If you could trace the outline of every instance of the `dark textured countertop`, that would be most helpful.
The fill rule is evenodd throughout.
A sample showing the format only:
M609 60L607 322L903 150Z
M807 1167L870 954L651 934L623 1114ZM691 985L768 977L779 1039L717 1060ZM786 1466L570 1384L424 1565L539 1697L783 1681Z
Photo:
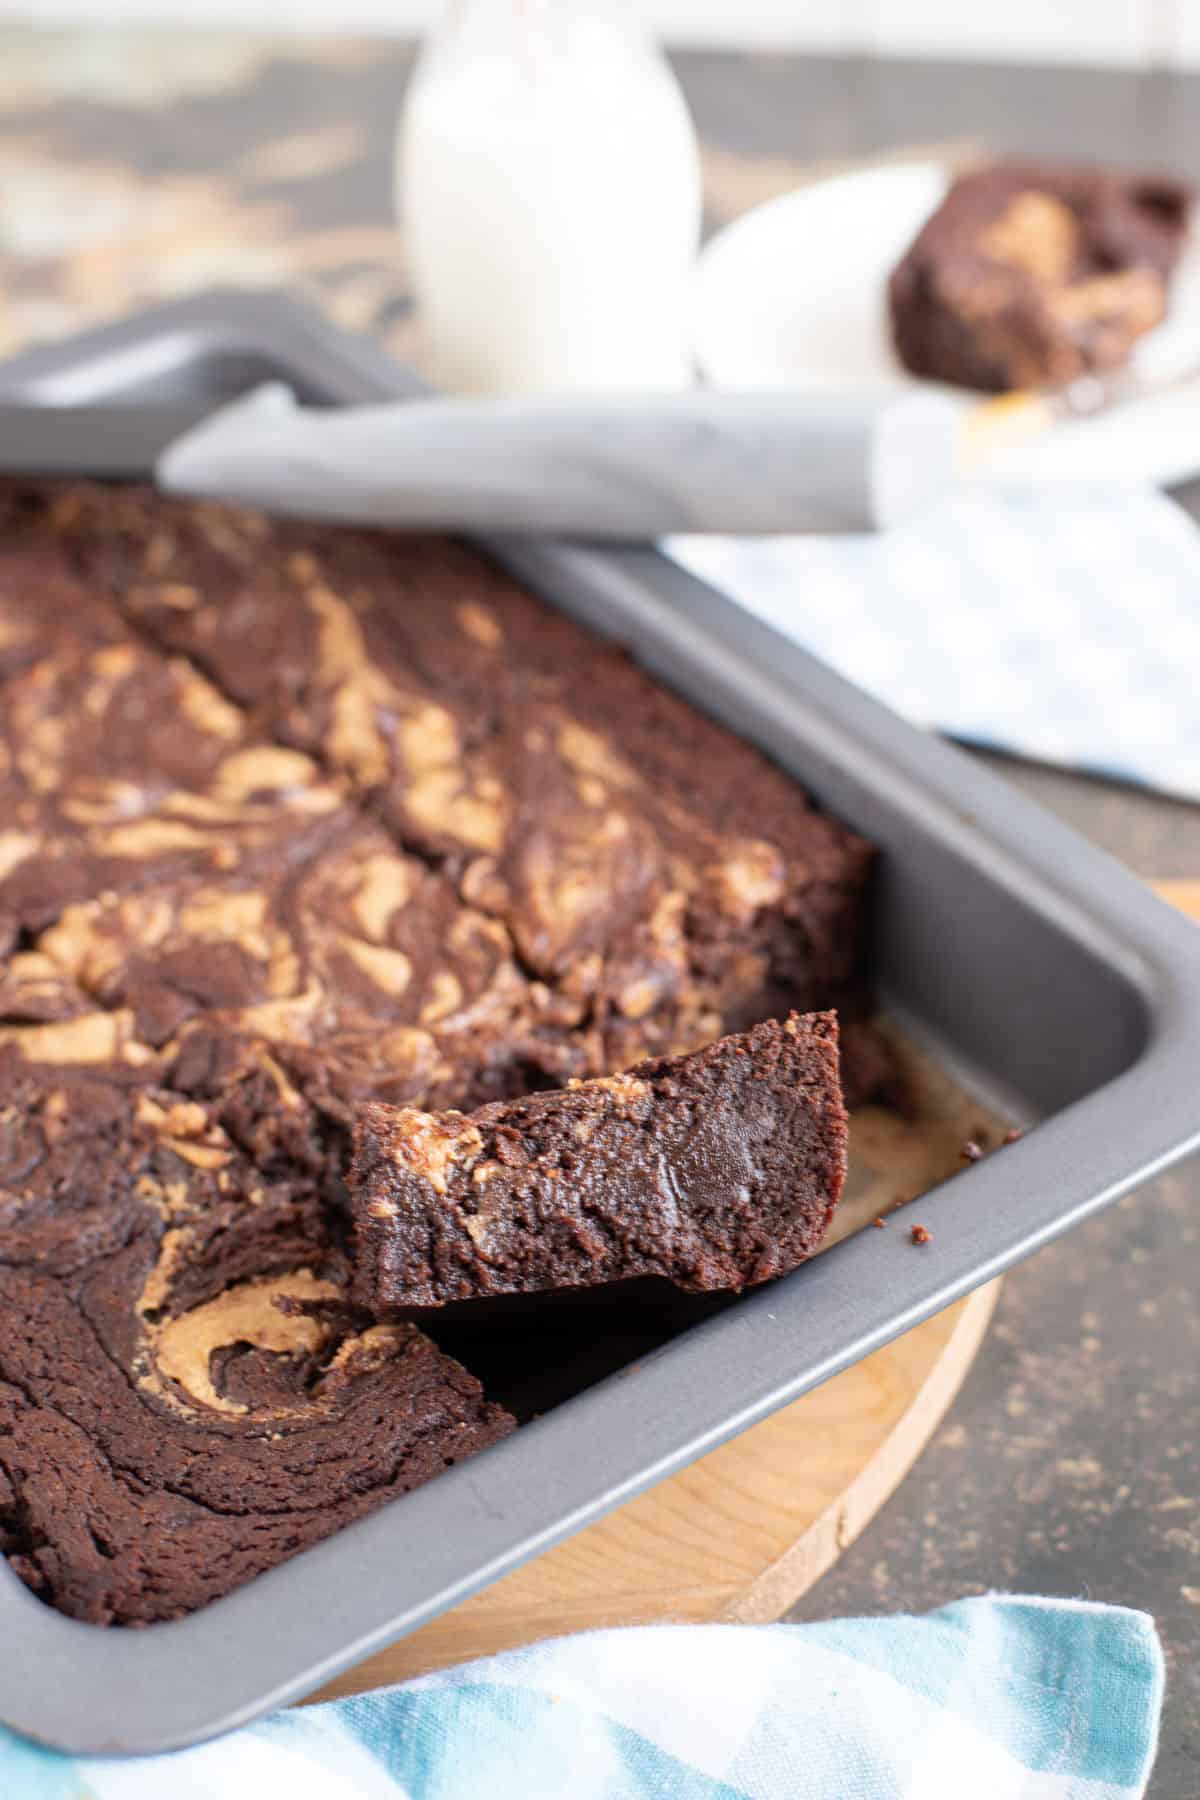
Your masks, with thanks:
M300 286L346 327L376 332L398 355L419 355L391 207L393 122L410 55L402 46L368 42L307 43L219 35L37 33L0 31L0 353L169 294L219 282ZM1153 1796L1181 1800L1200 1794L1200 1487L1197 1406L1200 1360L1200 1176L1192 1167L1124 1201L1009 1276L990 1338L947 1421L896 1496L794 1616L929 1606L991 1586L1121 1601L1155 1613L1170 1654L1168 1706ZM1162 163L1200 178L1200 79L1154 73L1034 70L695 53L678 61L704 140L707 211L713 224L850 157L966 138L1002 147ZM1005 762L1002 772L1143 875L1200 877L1200 810L1095 782Z

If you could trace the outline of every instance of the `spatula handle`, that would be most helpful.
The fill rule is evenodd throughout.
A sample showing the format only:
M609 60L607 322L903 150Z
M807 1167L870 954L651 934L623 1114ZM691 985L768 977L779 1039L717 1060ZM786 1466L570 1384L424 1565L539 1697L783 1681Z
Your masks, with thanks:
M776 394L693 391L675 395L586 399L430 400L332 410L297 408L288 390L272 386L226 408L188 433L159 460L158 479L167 489L245 501L277 511L385 526L448 528L481 532L643 540L674 532L768 533L872 531L900 521L947 491L956 477L961 412L949 400L927 393Z

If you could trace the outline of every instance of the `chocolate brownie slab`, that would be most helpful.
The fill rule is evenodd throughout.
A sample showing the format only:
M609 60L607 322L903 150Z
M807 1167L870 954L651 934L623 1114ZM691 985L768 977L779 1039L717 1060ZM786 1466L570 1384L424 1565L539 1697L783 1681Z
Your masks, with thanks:
M836 1018L823 1013L763 1024L684 1058L650 1061L622 1074L479 1109L471 1115L369 1105L358 1123L353 1176L355 1298L373 1312L404 1306L433 1306L477 1296L581 1287L646 1275L661 1276L688 1290L740 1289L792 1269L817 1249L840 1195L846 1159L846 1116L839 1089Z
M63 1611L93 1622L145 1623L179 1615L217 1596L506 1434L513 1421L485 1399L477 1381L410 1326L352 1330L305 1309L343 1293L344 1263L329 1233L314 1174L294 1155L265 1164L246 1153L205 1107L160 1090L131 1091L72 1071L16 1063L10 1051L0 1054L0 1541L22 1579Z
M869 847L815 810L785 775L462 545L278 523L232 508L175 504L138 490L0 487L0 1216L0 1522L16 1566L53 1603L86 1618L144 1622L196 1606L510 1428L458 1364L395 1319L365 1331L347 1306L349 1124L367 1103L465 1111L696 1046L775 1009L860 1000ZM760 1279L781 1252L739 1232L727 1206L724 1280ZM681 1232L671 1252L683 1280L690 1246Z
M959 177L890 277L889 300L893 337L899 358L912 373L984 391L1056 386L1123 364L1136 340L1165 317L1169 280L1185 241L1192 194L1185 184L1164 178L1053 162L998 162Z
M578 1014L588 1073L598 1074L650 1054L683 1052L768 1013L857 1001L872 851L861 839L811 806L794 782L755 751L652 681L625 658L531 596L485 558L450 540L274 523L240 509L173 502L133 489L114 501L82 486L47 506L75 563L166 650L185 655L268 734L316 757L371 803L403 848L447 873L467 905L502 921L528 974Z

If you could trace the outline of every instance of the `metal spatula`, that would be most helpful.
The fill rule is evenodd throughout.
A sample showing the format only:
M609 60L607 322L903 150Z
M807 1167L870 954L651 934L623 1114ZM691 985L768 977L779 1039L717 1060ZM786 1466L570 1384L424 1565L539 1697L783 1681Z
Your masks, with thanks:
M557 399L423 400L339 409L301 408L287 387L270 383L207 416L181 409L87 408L86 462L81 454L83 414L71 408L0 405L0 472L154 479L166 491L241 501L273 511L354 523L486 532L642 540L674 532L770 533L874 531L899 522L946 494L956 480L962 414L952 402L933 393L744 394L698 389L676 395Z

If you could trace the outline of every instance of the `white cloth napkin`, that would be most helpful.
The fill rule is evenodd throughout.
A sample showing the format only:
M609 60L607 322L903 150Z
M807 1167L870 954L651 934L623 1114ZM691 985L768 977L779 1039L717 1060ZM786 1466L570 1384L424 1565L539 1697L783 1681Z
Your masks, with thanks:
M1124 487L1037 490L982 488L965 492L917 521L880 536L753 539L677 537L663 546L681 563L910 719L963 740L1200 799L1200 531L1174 502L1154 491Z

